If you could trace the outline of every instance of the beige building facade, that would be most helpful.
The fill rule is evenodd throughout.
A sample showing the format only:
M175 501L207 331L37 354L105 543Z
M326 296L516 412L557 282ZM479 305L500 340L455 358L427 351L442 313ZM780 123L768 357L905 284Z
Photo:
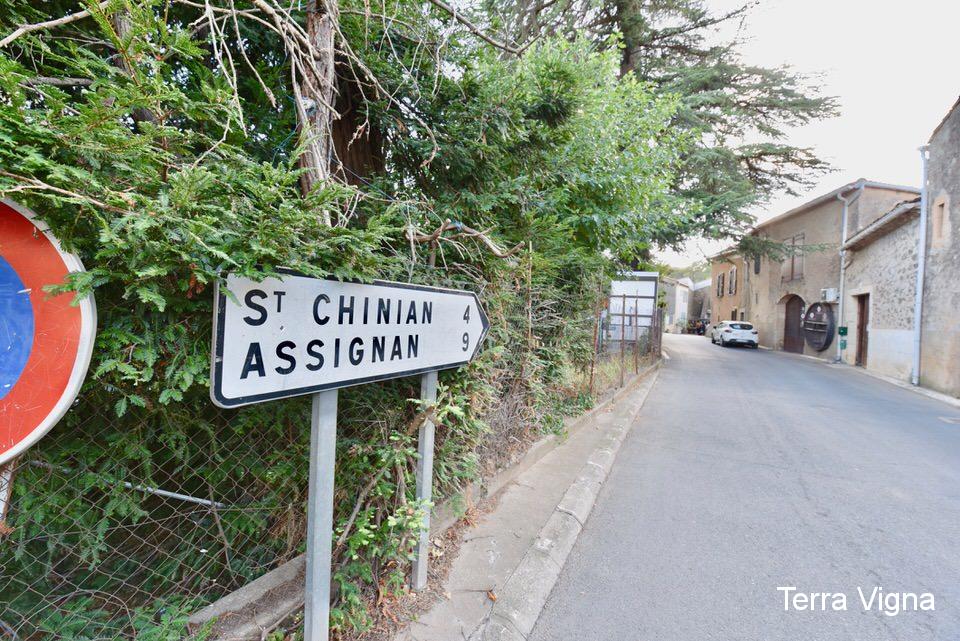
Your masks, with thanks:
M856 362L856 354L850 355L850 336L847 337L847 349L841 350L836 332L842 321L850 322L850 308L862 300L855 297L881 288L884 293L911 286L909 267L900 267L910 261L897 259L897 269L886 270L882 287L871 279L873 272L862 269L868 261L887 260L876 256L888 249L882 244L871 254L863 254L856 268L852 267L853 250L847 250L843 276L841 271L841 246L860 232L878 226L878 221L901 203L918 197L919 189L858 179L756 226L752 235L782 244L789 249L783 261L764 257L743 259L730 249L712 258L714 320L737 318L752 322L758 330L761 346L808 355L831 361L840 358ZM886 329L900 330L903 319L884 325L893 312L878 314L874 323L879 338ZM878 367L887 360L884 347L877 347L873 363ZM903 336L897 335L890 341L894 352L902 349ZM848 269L852 269L854 295L845 287ZM729 282L732 277L736 283L732 293ZM724 281L723 296L720 292L720 281ZM862 253L867 243L857 247ZM901 370L887 368L887 372Z
M960 117L960 99L937 127L923 151L924 190L858 179L756 226L752 234L796 249L783 260L741 258L731 249L712 258L712 322L741 317L757 327L761 346L800 353L830 361L838 360L880 374L960 397Z
M711 287L710 322L715 324L723 320L749 320L747 306L748 300L744 269L744 259L733 251L725 251L711 258Z
M834 361L840 354L836 333L842 316L846 318L848 296L841 281L841 245L858 231L871 225L900 202L917 197L919 190L907 187L861 180L845 185L758 225L753 234L791 247L791 253L781 262L762 257L751 274L752 319L759 332L761 345ZM844 310L840 309L843 288Z

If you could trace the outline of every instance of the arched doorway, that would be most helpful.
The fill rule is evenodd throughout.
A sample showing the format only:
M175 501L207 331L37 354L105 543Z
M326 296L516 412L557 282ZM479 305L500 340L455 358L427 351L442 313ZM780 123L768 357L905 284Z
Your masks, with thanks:
M784 341L783 346L784 351L798 353L803 353L804 341L802 326L802 320L804 312L804 302L798 295L792 295L785 301Z

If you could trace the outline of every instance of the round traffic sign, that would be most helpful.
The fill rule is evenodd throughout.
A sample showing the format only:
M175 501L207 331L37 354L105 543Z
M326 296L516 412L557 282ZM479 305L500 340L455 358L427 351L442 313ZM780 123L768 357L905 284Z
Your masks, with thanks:
M74 400L83 382L91 357L96 328L96 313L92 295L73 305L74 293L50 295L43 288L48 285L62 284L69 273L84 270L79 258L62 250L57 240L30 211L10 201L1 201L0 206L0 464L19 455L38 440L62 418Z

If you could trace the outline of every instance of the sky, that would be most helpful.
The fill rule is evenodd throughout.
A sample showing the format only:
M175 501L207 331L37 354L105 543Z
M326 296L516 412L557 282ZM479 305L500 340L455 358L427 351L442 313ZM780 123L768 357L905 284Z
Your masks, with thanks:
M835 171L819 178L815 186L798 197L781 194L753 213L760 222L859 178L919 187L921 172L919 150L960 94L960 37L956 34L960 18L960 2L947 0L760 0L747 19L742 32L748 40L741 50L746 62L771 67L787 64L800 73L820 73L825 94L839 98L840 116L790 130L789 143L814 149L819 156L831 163ZM657 254L658 260L676 266L686 266L718 251L730 243L691 239L682 252L665 251ZM706 0L720 12L740 5L737 0Z

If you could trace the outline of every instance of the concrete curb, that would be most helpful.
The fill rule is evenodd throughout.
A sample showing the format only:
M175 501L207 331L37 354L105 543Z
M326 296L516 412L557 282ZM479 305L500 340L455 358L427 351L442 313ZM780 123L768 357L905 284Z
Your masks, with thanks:
M537 441L515 462L497 473L485 482L468 484L463 490L435 507L431 519L431 536L441 534L462 517L464 511L463 506L468 506L495 494L563 443L568 436L574 433L611 405L616 403L661 366L663 361L659 360L627 378L623 387L616 390L589 410L580 415L566 419L564 427L565 434L561 436L552 434L544 437Z
M655 377L627 424L613 427L592 453L529 549L511 575L498 591L497 598L486 621L470 635L469 641L525 641L533 629L559 577L563 567L589 516L612 466L630 428L636 421L655 382Z

